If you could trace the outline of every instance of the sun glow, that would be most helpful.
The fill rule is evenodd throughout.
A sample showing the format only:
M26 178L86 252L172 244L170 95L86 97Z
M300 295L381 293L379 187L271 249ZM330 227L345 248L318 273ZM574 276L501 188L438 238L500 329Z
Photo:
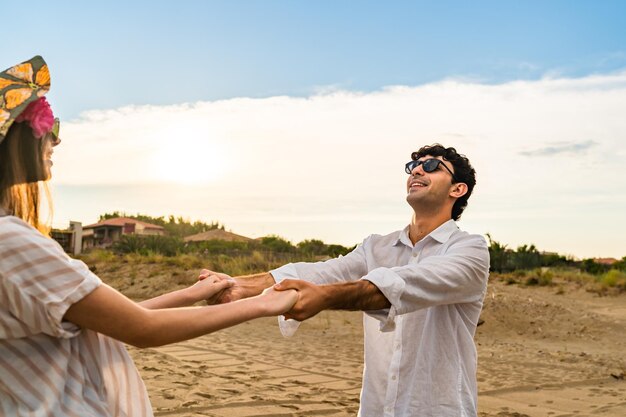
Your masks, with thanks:
M225 147L203 135L199 135L197 131L177 129L175 133L163 132L169 139L156 141L159 145L153 151L150 160L151 171L150 176L161 182L188 185L196 185L215 182L222 178L228 166Z

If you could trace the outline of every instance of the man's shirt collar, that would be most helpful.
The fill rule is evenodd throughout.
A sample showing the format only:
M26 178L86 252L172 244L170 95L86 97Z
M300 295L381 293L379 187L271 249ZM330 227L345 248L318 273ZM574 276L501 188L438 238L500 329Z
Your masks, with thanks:
M429 234L430 237L434 239L440 243L445 243L451 236L454 232L458 230L458 227L456 223L453 219L451 219L441 225Z
M425 236L422 240L429 237L435 240L440 243L445 243L458 228L455 221L452 219L450 219L432 231L429 235ZM408 225L400 232L399 236L394 245L403 244L409 247L414 247L409 237L409 229L410 225Z

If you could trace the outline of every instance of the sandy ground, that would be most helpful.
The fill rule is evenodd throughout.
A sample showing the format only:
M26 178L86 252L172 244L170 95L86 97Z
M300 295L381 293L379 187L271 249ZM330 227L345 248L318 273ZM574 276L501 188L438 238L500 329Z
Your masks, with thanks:
M361 313L341 312L324 312L304 324L293 338L285 339L279 334L275 319L260 319L194 340L156 349L130 349L148 389L156 416L355 416L358 409L362 367L362 342ZM600 297L570 283L552 287L522 287L491 281L482 317L485 321L475 336L479 354L479 413L481 417L566 416L626 416L626 295Z

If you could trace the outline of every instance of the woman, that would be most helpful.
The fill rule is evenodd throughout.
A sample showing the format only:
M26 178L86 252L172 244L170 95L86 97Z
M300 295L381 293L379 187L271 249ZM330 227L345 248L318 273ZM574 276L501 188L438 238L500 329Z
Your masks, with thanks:
M50 84L47 66L40 56L0 73L0 416L151 416L152 412L143 383L123 344L127 343L139 347L157 346L189 339L258 317L278 315L290 309L297 299L295 292L269 292L257 297L217 306L185 307L208 298L233 284L213 276L184 289L137 304L104 283L81 262L68 257L57 243L46 236L48 230L40 221L40 200L50 173L53 148L59 144L58 130L59 126L45 97Z

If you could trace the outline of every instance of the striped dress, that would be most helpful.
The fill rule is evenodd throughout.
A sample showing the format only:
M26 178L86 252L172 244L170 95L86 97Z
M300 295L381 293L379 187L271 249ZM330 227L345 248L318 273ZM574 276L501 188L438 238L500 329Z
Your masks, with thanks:
M29 225L14 216L3 216L0 211L0 416L94 416L129 417L153 415L145 387L123 344L118 341L62 320L67 309L97 288L102 283L82 262L69 258L55 241L45 237Z

